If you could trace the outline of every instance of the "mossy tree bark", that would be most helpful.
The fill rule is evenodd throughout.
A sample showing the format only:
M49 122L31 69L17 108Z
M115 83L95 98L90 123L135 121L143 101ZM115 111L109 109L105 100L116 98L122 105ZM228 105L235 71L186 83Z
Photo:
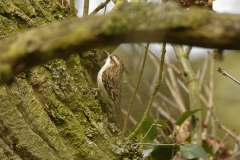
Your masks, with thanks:
M77 53L63 59L56 59L21 73L17 76L8 84L4 84L0 86L0 159L44 159L48 160L71 159L118 159L124 154L121 141L118 138L118 132L114 124L114 113L106 104L94 96L91 88L96 87L95 82L96 74L100 67L95 52L89 52L81 53L81 56ZM42 1L32 0L28 0L18 1L11 0L0 2L0 9L1 19L0 30L2 39L26 30L32 28L49 24L67 18L64 7L54 0L46 0ZM28 62L34 61L38 61L40 57L28 59ZM36 36L43 33L36 31ZM18 46L14 49L18 50Z
M194 7L189 10L185 10L176 4L172 3L164 3L160 5L154 4L130 4L121 5L110 14L103 16L90 16L82 18L73 18L60 23L56 23L38 28L31 29L30 31L8 38L0 43L1 52L0 57L0 84L10 81L17 74L31 67L36 66L52 59L65 57L77 51L83 52L90 49L115 45L122 43L149 42L166 42L176 44L186 44L192 46L196 46L223 49L240 49L239 43L240 25L239 16L236 15L212 13L203 9ZM31 61L37 57L38 61ZM59 18L60 17L57 13L55 17Z

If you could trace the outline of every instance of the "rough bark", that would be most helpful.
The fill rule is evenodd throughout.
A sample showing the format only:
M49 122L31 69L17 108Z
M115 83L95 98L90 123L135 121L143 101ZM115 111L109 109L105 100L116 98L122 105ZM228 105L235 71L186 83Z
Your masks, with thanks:
M19 51L22 56L16 55L23 63L12 68L13 70L17 69L20 73L18 76L14 77L8 85L4 84L0 85L0 159L22 159L27 160L40 159L44 160L75 159L118 159L121 157L128 157L131 159L135 157L141 157L141 152L137 149L131 152L130 145L118 138L118 131L114 124L114 114L112 109L99 97L95 97L91 89L95 87L95 82L96 74L100 66L95 51L78 54L73 50L69 50L68 53L76 53L63 59L56 59L21 73L22 68L26 66L41 63L51 57L43 54L34 57L30 56L25 64L25 53L36 49L36 43L39 39L39 35L45 34L45 28L50 36L54 30L48 30L46 26L49 24L66 18L65 9L61 7L57 1L52 0L36 1L32 0L18 1L0 1L0 11L2 22L0 31L3 38L13 35L20 31L24 31L29 28L42 27L18 34L13 38L9 39L7 43L24 42L11 47L14 51L9 55L3 51L8 47L5 40L1 43L6 45L1 52L1 62L6 58L12 64L16 64L14 53ZM24 48L25 35L34 30L39 30L34 34L30 34L28 38L33 40L28 42L28 49ZM47 43L40 47L46 49L54 43ZM69 37L65 37L66 42L61 44L64 49L64 44L69 45L67 41ZM1 71L5 70L6 64L0 66ZM47 41L48 37L39 40L42 42Z

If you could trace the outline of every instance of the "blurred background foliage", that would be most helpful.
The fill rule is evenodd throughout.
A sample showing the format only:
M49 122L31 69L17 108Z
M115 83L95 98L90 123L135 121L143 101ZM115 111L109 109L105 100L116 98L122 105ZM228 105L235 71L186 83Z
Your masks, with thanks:
M238 133L240 132L239 123L240 117L238 116L240 112L239 102L239 98L238 94L240 90L240 86L228 78L217 72L217 67L220 66L237 79L240 79L239 71L238 67L240 55L238 51L225 51L223 54L221 59L214 59L214 97L213 97L216 114L222 124L228 127L229 129L234 130ZM135 87L142 62L144 51L136 44L131 44L129 45L125 44L117 48L113 53L119 55L124 61L126 71L124 75L121 106L125 115L128 107ZM137 121L141 118L144 112L155 83L158 72L157 67L154 63L159 63L159 60L152 60L148 54L143 74L136 97L134 101L129 126L131 129ZM180 118L181 114L177 108L167 102L161 97L163 96L169 99L175 105L175 97L171 93L164 79L169 76L166 70L166 65L164 65L164 69L162 85L160 88L160 93L162 96L157 95L154 101L151 116L155 118L155 120L166 120L166 117L163 116L156 107L159 107L176 120ZM203 86L209 84L210 64L209 63L211 56L206 50L202 57L198 58L190 58L191 63L194 70L197 74L202 71L205 58L207 58L208 63L203 83ZM167 50L166 57L169 57L171 64L178 68L178 63L176 57L172 56L174 54ZM188 95L181 86L179 87L186 108L189 109L188 99ZM234 149L235 140L231 138L227 138L227 146ZM221 129L217 129L217 135L220 139L226 134ZM161 48L160 50L153 52L156 57L160 58ZM206 112L206 108L203 107L203 120L205 120ZM202 89L202 95L208 95L207 89ZM174 74L178 79L182 79L180 74L174 73ZM211 127L209 127L209 134L211 131Z

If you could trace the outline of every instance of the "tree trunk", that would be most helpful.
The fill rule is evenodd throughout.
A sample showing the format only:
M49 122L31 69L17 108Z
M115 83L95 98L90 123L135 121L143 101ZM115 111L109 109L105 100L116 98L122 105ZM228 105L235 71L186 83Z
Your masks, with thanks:
M118 159L124 156L132 157L141 156L141 152L137 149L131 153L127 153L129 145L124 145L122 139L118 137L118 131L114 123L115 115L111 107L106 104L100 97L95 97L92 88L96 86L96 75L100 67L95 51L78 54L73 54L65 59L57 59L40 66L34 68L18 75L8 84L0 86L0 159L22 159L26 160L43 159L49 160L70 159L89 159L93 160L106 159ZM1 37L3 39L26 29L41 26L67 18L66 9L54 0L46 0L42 1L32 0L27 0L19 1L9 0L0 2L1 14L0 18L2 22L0 25ZM32 61L38 61L39 59L28 59L29 63ZM21 70L21 65L16 66Z

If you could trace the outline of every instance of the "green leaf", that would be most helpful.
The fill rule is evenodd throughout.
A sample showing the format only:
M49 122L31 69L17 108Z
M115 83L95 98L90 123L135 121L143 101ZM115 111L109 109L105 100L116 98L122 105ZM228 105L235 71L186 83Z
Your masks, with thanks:
M202 143L202 146L203 148L206 152L207 153L214 157L215 156L211 147L207 144L206 143Z
M165 126L165 124L169 121L166 120L160 119L155 122L156 123L160 125Z
M139 140L146 134L149 129L150 129L151 125L155 123L154 118L148 114L147 118L146 119L143 123L139 130L136 134L136 136L138 139ZM153 126L149 132L146 136L144 140L142 141L145 142L151 143L156 136L157 136L158 132L157 128L155 127L157 126ZM137 124L138 126L138 123Z
M196 144L197 145L188 145L180 146L180 151L186 159L192 159L200 157L205 158L203 159L208 160L208 157L206 152L205 151L200 145Z
M181 117L179 118L177 122L174 123L179 126L182 125L183 122L192 115L196 112L202 109L197 109L192 111L187 111L183 113Z
M151 151L151 156L153 160L168 160L172 159L179 149L179 146L157 146L157 148L156 146L152 152Z

